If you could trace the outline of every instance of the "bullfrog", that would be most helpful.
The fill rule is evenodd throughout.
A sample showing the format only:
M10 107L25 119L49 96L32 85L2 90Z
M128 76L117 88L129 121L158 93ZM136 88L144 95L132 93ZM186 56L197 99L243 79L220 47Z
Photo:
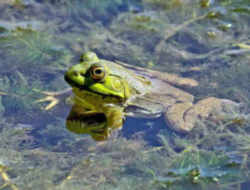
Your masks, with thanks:
M72 109L67 119L66 125L70 130L74 130L80 127L84 131L105 132L105 136L109 136L109 132L113 129L121 128L124 120L126 116L139 117L159 117L163 115L168 125L175 131L185 133L191 131L199 119L206 119L214 115L223 113L239 104L227 99L221 99L214 97L209 97L194 103L194 96L178 87L189 86L194 87L199 85L198 81L188 78L180 77L176 75L129 65L118 61L115 62L101 59L93 52L86 52L81 56L80 63L74 65L67 70L65 74L65 80L72 87L73 96L71 99L73 103ZM50 94L49 99L55 101L50 103L54 105L56 100L55 94ZM101 125L93 124L99 118ZM91 122L91 129L85 126ZM84 120L87 121L83 126ZM53 107L50 105L47 108Z

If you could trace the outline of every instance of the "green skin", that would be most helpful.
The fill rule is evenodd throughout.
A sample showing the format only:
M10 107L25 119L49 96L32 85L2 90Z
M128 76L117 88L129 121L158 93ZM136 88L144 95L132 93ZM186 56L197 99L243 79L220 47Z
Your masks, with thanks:
M65 79L70 85L74 94L73 100L74 104L66 123L69 130L79 133L91 133L91 131L106 128L106 136L109 136L108 131L117 128L121 128L123 123L125 111L124 110L132 98L146 93L146 92L150 87L150 82L144 78L136 75L134 73L115 63L99 59L94 52L88 52L82 55L80 63L73 66L65 73ZM104 114L106 119L106 124L105 128L103 122L99 125L88 127L79 119L74 118L85 118L91 115L96 115L101 113ZM103 140L103 134L97 134L93 137L94 134L92 132L92 138ZM129 85L127 81L133 81L134 85ZM94 73L94 68L97 68L97 74ZM112 70L108 69L112 67Z
M211 97L206 98L193 104L194 96L172 85L181 86L187 86L194 87L198 85L197 81L187 78L183 78L173 74L169 74L133 66L122 63L116 63L98 58L96 54L92 52L87 52L82 55L80 63L73 66L65 73L65 79L71 87L74 95L73 100L73 106L66 123L68 129L77 133L87 133L97 140L103 140L108 138L111 130L122 127L123 122L125 115L137 117L157 117L164 113L166 121L170 127L179 132L187 132L192 130L196 122L200 118L208 118L215 111L221 114L226 106L231 109L236 106L236 103L228 100Z

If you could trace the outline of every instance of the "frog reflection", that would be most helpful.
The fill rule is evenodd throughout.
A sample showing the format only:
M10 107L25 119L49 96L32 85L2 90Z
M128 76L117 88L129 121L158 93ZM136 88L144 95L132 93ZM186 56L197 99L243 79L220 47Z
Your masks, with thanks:
M66 126L68 130L74 133L79 134L89 134L94 140L99 141L107 140L110 135L111 131L111 130L112 129L107 126L107 120L104 114L102 113L93 113L87 114L82 112L82 110L79 106L75 105L73 105L69 114L66 120Z

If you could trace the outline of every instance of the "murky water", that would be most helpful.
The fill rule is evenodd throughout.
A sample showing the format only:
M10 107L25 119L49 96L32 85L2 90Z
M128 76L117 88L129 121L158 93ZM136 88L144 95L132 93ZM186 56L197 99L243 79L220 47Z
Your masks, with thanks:
M227 0L218 1L202 0L173 0L169 1L159 0L43 0L8 0L0 2L0 136L0 189L24 190L75 189L172 189L177 190L194 189L249 189L250 161L250 118L249 114L250 82L250 5L248 0L231 1ZM67 103L66 96L62 96L60 101L53 109L45 110L48 102L40 103L36 100L46 97L45 91L57 92L70 87L64 80L64 72L71 66L78 63L81 55L84 51L95 51L99 57L112 61L118 60L129 64L175 74L197 80L200 84L196 87L181 87L181 89L193 94L196 101L212 96L229 99L242 104L241 109L225 116L221 122L207 121L200 122L189 134L181 134L171 129L166 123L163 116L159 118L126 118L122 130L116 130L109 140L96 142L89 135L72 133L64 125L72 105Z

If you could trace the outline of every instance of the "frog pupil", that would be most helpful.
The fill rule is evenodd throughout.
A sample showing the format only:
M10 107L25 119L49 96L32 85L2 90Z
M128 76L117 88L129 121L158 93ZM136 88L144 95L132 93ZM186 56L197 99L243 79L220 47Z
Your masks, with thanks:
M93 72L97 75L98 75L102 74L102 70L101 69L97 69Z

